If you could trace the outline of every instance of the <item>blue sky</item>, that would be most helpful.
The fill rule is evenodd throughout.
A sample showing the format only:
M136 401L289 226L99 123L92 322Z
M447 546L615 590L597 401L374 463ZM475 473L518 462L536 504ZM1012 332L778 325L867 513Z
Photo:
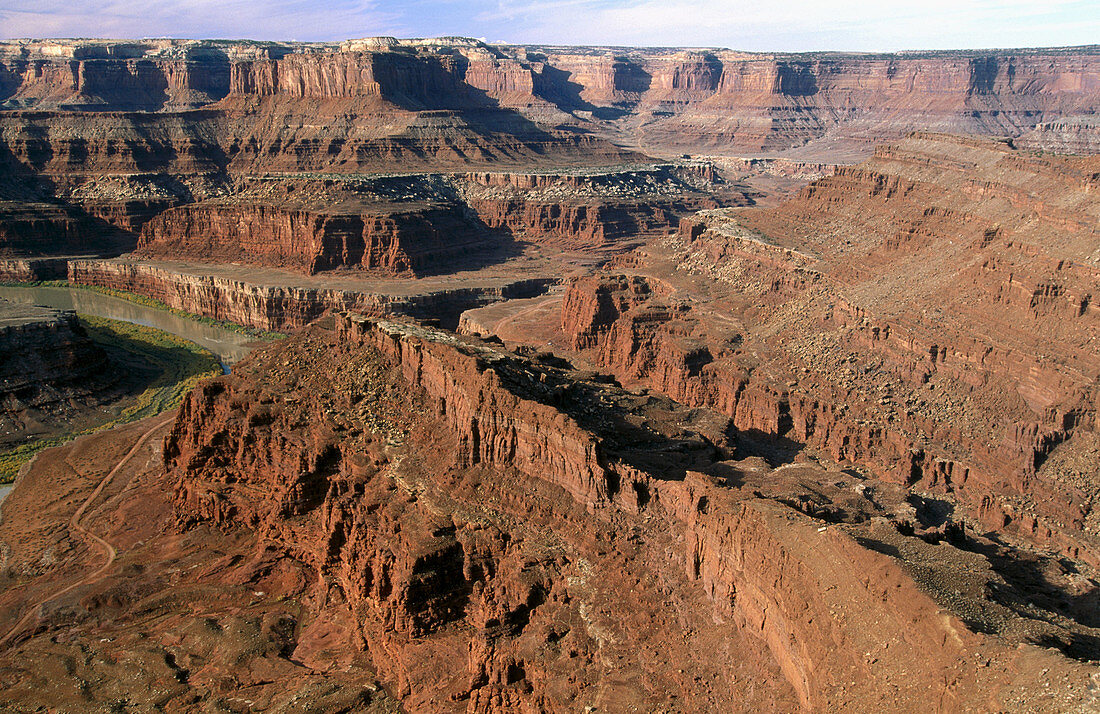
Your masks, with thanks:
M757 51L945 49L1100 44L1100 0L819 0L815 2L774 0L333 0L322 2L293 0L0 0L0 37L212 37L320 41L379 35L410 37L457 35L517 43L642 45L647 46L715 46Z

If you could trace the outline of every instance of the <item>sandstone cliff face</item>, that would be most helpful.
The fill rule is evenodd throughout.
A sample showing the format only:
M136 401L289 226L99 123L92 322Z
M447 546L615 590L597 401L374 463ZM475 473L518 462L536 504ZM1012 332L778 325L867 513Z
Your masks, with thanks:
M143 225L166 209L231 195L240 177L280 175L421 171L609 165L640 158L619 146L636 146L662 154L690 151L714 154L776 152L799 147L808 156L866 154L871 144L927 125L967 133L1016 135L1094 112L1100 80L1093 49L990 53L938 53L896 57L748 55L728 52L554 50L495 47L453 39L430 43L406 41L312 45L207 41L55 42L18 41L0 44L0 162L21 186L19 200L41 204L30 228L17 216L0 216L0 229L42 255L88 250L105 256L129 251ZM539 200L513 196L470 196L469 205L494 226L540 238L566 237L559 247L606 247L628 236L663 233L676 213L718 205L696 194L662 199ZM1028 146L1049 147L1053 138L1074 151L1091 151L1086 131L1068 128L1037 133ZM282 248L262 260L310 266L311 260ZM107 183L165 183L146 195ZM345 263L342 257L322 259L317 268ZM380 262L402 263L399 255L382 255Z
M6 257L77 253L98 249L103 242L93 237L93 233L100 225L78 212L56 204L38 203L27 203L20 201L2 201L0 205L0 254Z
M851 490L850 477L803 466L756 477L726 459L725 419L583 377L544 356L532 358L416 325L338 316L334 335L318 329L285 342L191 393L165 443L165 461L176 483L175 510L184 530L205 523L256 532L256 548L304 563L340 591L379 675L406 705L425 711L546 711L599 705L602 690L637 708L714 709L745 703L781 710L816 710L868 705L953 711L1005 696L1021 685L1006 668L1028 668L1029 647L1014 650L974 632L928 597L891 558L861 546L855 538L900 538L881 506L895 496L876 490L877 505ZM779 502L850 524L834 528ZM952 683L930 702L927 684L945 679ZM1050 657L1044 663L1077 678L1075 670ZM308 374L295 367L298 354L312 355ZM878 512L876 525L855 526Z
M1042 121L1092 112L1100 89L1100 70L1093 49L930 53L887 56L831 55L754 55L729 51L545 50L535 47L487 47L476 42L430 45L399 41L395 44L302 47L290 44L244 45L210 42L113 46L91 43L63 48L10 43L1 48L0 95L9 107L129 110L163 110L209 106L243 107L259 100L356 101L361 111L477 110L501 115L499 108L515 109L533 122L551 125L580 120L619 134L631 144L722 150L776 150L804 144L838 127L854 142L930 126L964 133L1019 134ZM628 121L605 127L599 109L628 114ZM525 123L510 121L513 134Z
M1015 141L1015 145L1027 150L1084 155L1092 155L1100 153L1100 122L1089 116L1070 117L1038 124Z
M378 274L410 276L456 272L489 263L503 262L526 246L611 253L626 250L647 237L669 233L682 215L716 202L705 190L711 189L735 203L748 201L740 190L717 182L712 165L702 163L681 165L666 164L596 170L568 169L538 174L501 172L452 175L439 173L364 177L257 177L242 179L232 188L230 197L189 203L163 211L144 225L136 255L150 259L231 262L292 269L310 274L339 269L361 269Z
M389 107L376 112L356 98L314 106L318 100L262 98L183 113L24 111L0 111L0 137L3 149L28 170L50 176L87 176L157 172L187 176L215 172L387 172L399 163L404 169L425 171L490 165L580 165L613 163L632 156L600 140L538 129L509 114L486 121L472 120L453 110L414 112Z
M768 382L750 379L750 372L737 359L741 337L737 332L725 335L700 319L687 303L673 297L676 288L662 281L644 277L609 274L580 279L572 282L561 307L561 327L573 349L592 355L597 365L627 382L643 384L690 406L705 406L729 415L738 429L776 435L784 433L789 422L784 392Z
M885 57L793 56L744 55L727 51L647 53L633 51L611 57L567 52L549 55L549 62L567 72L568 80L580 86L580 97L596 106L615 106L639 113L660 112L655 120L636 127L634 137L645 146L676 146L713 149L774 150L805 144L837 128L854 142L897 136L910 129L932 126L961 133L1016 134L1033 124L1034 111L1051 111L1062 117L1093 101L1086 96L1097 92L1097 62L1092 53L1072 57L1058 53L934 53Z
M275 52L270 56L235 59L165 55L150 59L117 58L69 60L80 67L53 67L59 60L48 57L35 60L61 72L105 73L105 77L58 87L52 74L39 72L11 92L10 111L0 111L0 163L7 171L0 198L18 199L0 220L0 246L12 244L11 252L33 254L83 253L116 254L132 249L141 227L161 211L233 193L236 179L256 174L389 172L399 164L403 170L433 171L482 165L583 165L619 162L630 155L601 140L539 127L462 82L461 56L404 52L301 54ZM228 83L217 92L222 99L196 110L176 111L186 92L158 97L147 85L152 74L197 71L207 61L217 64ZM398 230L374 213L393 214L392 207L349 208L347 212L371 216L363 230L368 265L394 271L416 270L421 260L415 247L406 257L384 235ZM357 238L348 246L324 246L316 269L356 262ZM290 261L310 270L313 256L287 256L308 249L305 235L301 246L272 248L267 264ZM461 219L436 215L441 230L451 230ZM131 82L114 77L121 67L141 76ZM164 224L188 223L177 215L167 215ZM227 234L218 239L231 245L241 240ZM336 227L337 243L351 227ZM188 210L198 213L211 210L206 204ZM421 206L408 206L408 214L422 213ZM88 100L69 101L71 91ZM467 252L461 241L450 250Z
M651 294L652 279L609 276L575 282L563 304L562 327L574 346L622 378L655 387L687 403L710 406L734 417L737 427L785 437L821 450L838 461L862 464L897 482L953 494L986 527L1012 532L1091 563L1098 559L1090 500L1067 473L1042 466L1053 452L1075 453L1074 439L1088 440L1096 425L1096 363L1081 341L1096 328L1090 297L1095 280L1095 203L1090 198L1094 160L1026 156L994 142L921 135L878 152L873 160L812 184L795 200L777 208L709 214L681 225L685 252L674 258L683 273L707 275L730 288L704 305Z
M625 240L633 240L666 232L678 223L678 214L686 211L685 204L655 205L650 202L627 204L579 204L565 203L547 204L514 199L470 199L469 206L491 228L501 229L543 245L573 249L600 249Z
M243 261L263 265L294 268L310 274L338 268L364 268L392 274L408 274L438 271L460 262L463 257L495 247L498 241L451 206L373 206L373 212L354 213L332 208L313 210L268 204L192 204L164 212L144 227L136 255L149 258L196 259L207 261Z
M600 676L596 664L603 635L585 625L586 618L604 618L577 600L586 586L570 579L581 572L570 551L554 553L466 507L440 510L434 484L451 483L462 502L484 476L484 496L497 506L538 522L576 523L585 517L584 503L605 503L610 495L597 441L570 416L515 393L524 363L482 346L460 344L445 334L411 326L345 319L331 343L307 343L310 350L333 355L313 364L318 383L285 390L288 399L264 406L256 401L247 364L229 381L213 383L190 396L166 445L166 458L178 479L177 513L184 524L210 520L227 528L251 524L274 547L292 546L295 557L332 576L361 624L359 632L379 672L410 707L436 711L528 711L566 708ZM539 496L526 502L497 475L514 465ZM214 454L225 437L248 444L231 463ZM289 376L278 350L259 369L277 379ZM647 695L635 685L616 686L623 696L641 702ZM353 436L342 423L367 419L371 430ZM416 499L394 498L394 487L419 491ZM407 440L421 446L397 452L393 446ZM269 495L257 500L245 494L254 488ZM300 439L299 427L308 423L308 437ZM576 544L586 550L590 539L583 536ZM575 492L573 501L555 483ZM333 407L343 414L330 422ZM299 475L282 484L283 475Z
M453 109L478 106L477 96L463 80L463 71L467 63L459 56L447 54L384 52L349 52L302 54L288 54L280 58L262 61L234 63L228 89L231 96L267 96L320 99L363 98L387 99L407 109Z
M0 259L0 282L30 283L51 280L66 280L68 271L66 259Z
M107 356L99 346L92 342L78 322L74 313L21 305L0 299L0 422L4 427L4 436L0 438L0 443L11 443L13 431L20 434L50 414L67 415L77 403L94 401L117 379L110 375Z
M140 50L132 52L130 57L105 55L96 57L75 47L69 57L25 52L13 53L10 44L0 52L0 99L10 108L42 106L76 111L87 110L146 111L192 109L216 102L226 95L230 77L230 65L225 57L212 52L206 56L174 59L145 58Z
M672 164L535 173L513 172L469 172L454 184L463 201L488 226L506 231L521 240L559 249L604 252L620 251L641 240L666 235L676 227L681 216L702 208L716 207L721 199L734 206L750 202L740 186L727 186L710 162L684 162Z
M480 287L445 287L419 292L406 290L373 292L365 289L342 289L256 283L182 268L171 264L99 260L70 260L68 264L68 280L75 285L90 285L126 291L154 298L180 310L263 330L289 330L308 324L329 310L353 310L372 315L402 314L424 319L437 319L446 324L456 324L462 311L505 299L530 297L544 291L557 280L553 278L523 278Z
M50 110L46 111L0 111L0 136L3 140L4 158L15 158L23 170L49 175L91 175L160 172L187 174L214 171L224 164L222 153L210 133L211 113L166 114L106 112L65 112Z
M458 436L457 458L460 465L515 466L532 478L544 478L567 491L582 504L599 504L616 495L625 475L616 471L592 434L558 409L518 395L503 382L517 366L493 349L462 348L447 335L394 323L351 322L342 323L341 340L355 346L373 348L399 367L404 381L424 391L429 403L438 405L440 419ZM485 386L472 391L468 386L485 380Z
M463 79L472 61L456 53L434 49L376 47L369 51L342 51L337 47L304 47L210 42L136 43L124 50L94 42L65 48L13 42L0 47L0 101L4 102L2 140L15 159L34 171L49 174L95 174L150 171L192 174L219 171L329 171L390 170L398 160L407 168L436 169L442 166L559 162L583 165L627 156L603 141L538 126Z
M149 184L170 183L175 180L162 176L156 178L127 176L120 181L102 181L97 177L59 177L47 182L30 172L9 166L5 177L10 200L0 200L0 255L34 257L57 255L117 254L133 249L142 225L159 212L180 202L183 197L164 192L149 196Z

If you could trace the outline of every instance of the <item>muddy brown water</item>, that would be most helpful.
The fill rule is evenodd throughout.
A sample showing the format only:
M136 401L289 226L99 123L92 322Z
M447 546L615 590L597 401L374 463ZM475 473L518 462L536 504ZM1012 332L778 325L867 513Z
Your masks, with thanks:
M255 337L195 321L158 309L86 290L57 287L18 287L0 286L0 297L14 302L44 306L57 309L74 310L79 313L118 320L159 329L193 341L216 355L226 371L258 344ZM15 484L0 484L0 504L7 497Z
M242 358L257 344L255 337L188 319L157 308L146 306L87 290L58 287L12 287L0 286L0 297L16 302L39 305L59 309L74 310L79 313L123 321L155 328L183 337L196 343L217 355L226 369Z

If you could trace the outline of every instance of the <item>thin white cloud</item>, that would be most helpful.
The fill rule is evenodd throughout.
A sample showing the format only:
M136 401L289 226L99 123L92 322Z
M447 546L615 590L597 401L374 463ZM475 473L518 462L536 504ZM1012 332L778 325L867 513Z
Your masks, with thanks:
M0 0L0 36L103 36L126 37L156 36L328 40L369 35L426 36L453 34L499 38L525 43L712 46L757 50L885 50L931 48L1036 46L1096 43L1100 38L1100 3L1095 0L961 0L774 0L765 3L760 0L330 0L322 5L304 0L143 0Z
M509 18L527 38L542 36L559 42L723 46L751 49L768 49L776 38L802 38L803 47L773 47L777 49L888 49L957 46L987 47L1010 44L1072 44L1096 41L1100 36L1100 6L1092 0L1053 0L1044 4L1021 0L985 0L967 3L956 0L926 0L919 2L852 0L821 0L810 3L764 3L754 0L645 0L629 2L607 2L603 0L503 0L479 17L486 22ZM862 38L859 47L852 46L852 37Z
M400 13L379 9L379 3L360 0L336 0L323 6L299 0L146 0L140 4L115 0L88 0L78 4L56 0L42 0L10 7L0 0L0 37L149 37L153 36L282 39L298 36L302 39L319 39L405 32L412 28L402 23Z

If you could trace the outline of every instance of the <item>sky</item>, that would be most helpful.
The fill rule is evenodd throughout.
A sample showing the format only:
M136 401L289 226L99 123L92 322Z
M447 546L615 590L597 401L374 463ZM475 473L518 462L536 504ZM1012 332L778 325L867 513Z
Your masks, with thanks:
M0 0L0 37L102 37L123 38L164 37L326 41L381 35L401 37L469 36L492 42L543 44L720 47L753 51L892 51L914 49L1041 47L1100 43L1100 0L589 0L164 0Z

